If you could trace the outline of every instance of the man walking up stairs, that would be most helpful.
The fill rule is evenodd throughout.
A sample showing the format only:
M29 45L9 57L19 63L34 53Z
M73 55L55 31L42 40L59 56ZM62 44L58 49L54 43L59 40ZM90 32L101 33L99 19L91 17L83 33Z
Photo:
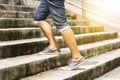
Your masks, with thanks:
M68 21L69 24L71 28L75 34L76 43L78 44L78 49L82 56L87 59L87 62L83 64L76 70L69 71L65 71L61 70L61 66L66 66L66 65L68 61L71 57L71 53L69 49L66 45L63 39L54 26L50 18L47 19L53 27L52 28L53 31L55 36L56 42L59 46L61 49L61 55L39 55L38 53L42 51L43 49L49 45L49 43L47 39L40 30L34 23L33 16L35 10L35 6L26 6L25 4L19 3L19 4L16 2L20 2L23 0L4 0L7 1L1 0L0 1L0 80L92 80L113 69L120 65L120 40L118 37L118 33L113 31L114 32L105 32L103 26L95 25L90 25L90 23L91 22L78 20L78 18L76 14L72 13L67 10L66 14ZM11 1L15 2L11 4Z
M59 54L60 52L59 47L58 49L57 43L56 41L50 25L51 24L47 24L49 23L45 21L47 20L45 20L48 15L51 14L52 18L53 21L56 27L61 33L65 41L65 42L68 46L72 54L72 60L71 58L68 62L68 65L65 67L61 69L67 70L71 70L75 69L83 63L85 62L85 59L81 56L77 47L77 45L76 41L74 37L74 34L72 30L68 24L67 20L66 19L65 13L64 0L41 0L41 2L36 11L34 15L35 23L39 26L40 26L41 29L44 33L48 39L49 45L50 46L46 48L41 52L38 53L41 54Z

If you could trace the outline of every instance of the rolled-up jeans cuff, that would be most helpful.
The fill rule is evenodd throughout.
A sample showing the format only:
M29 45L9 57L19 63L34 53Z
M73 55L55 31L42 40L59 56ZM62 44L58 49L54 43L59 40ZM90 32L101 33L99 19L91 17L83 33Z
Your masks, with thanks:
M70 28L70 26L67 26L61 29L59 29L59 32L62 32Z
M38 25L38 23L42 22L46 22L46 20L42 20L40 21L34 21L34 24L37 25Z

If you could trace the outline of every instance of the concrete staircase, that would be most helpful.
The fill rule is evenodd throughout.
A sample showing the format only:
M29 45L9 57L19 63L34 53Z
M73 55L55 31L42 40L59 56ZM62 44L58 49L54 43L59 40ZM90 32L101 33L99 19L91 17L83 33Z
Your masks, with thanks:
M95 79L96 80L120 80L120 75L119 77L120 73L120 67L118 67L109 72L100 77Z
M84 21L80 20L76 14L70 13L68 10L66 14L71 27L73 30L75 34L75 38L76 38L79 50L83 56L87 59L87 63L82 66L81 66L80 70L70 71L64 71L60 70L61 66L65 66L68 60L71 56L69 50L65 44L63 39L60 34L56 29L50 18L48 18L48 22L53 26L53 29L57 42L61 48L61 56L55 55L39 55L38 52L40 51L47 46L48 46L48 42L47 40L41 31L33 22L33 13L35 9L35 7L31 6L24 6L26 5L19 3L18 5L16 1L20 1L21 0L0 0L0 80L20 80L18 79L25 80L92 80L97 77L100 76L105 73L120 65L120 55L119 50L120 52L120 38L118 38L118 33L116 32L106 32L104 31L104 27L100 25L91 25L89 21ZM11 3L9 2L13 1L14 3L9 4Z

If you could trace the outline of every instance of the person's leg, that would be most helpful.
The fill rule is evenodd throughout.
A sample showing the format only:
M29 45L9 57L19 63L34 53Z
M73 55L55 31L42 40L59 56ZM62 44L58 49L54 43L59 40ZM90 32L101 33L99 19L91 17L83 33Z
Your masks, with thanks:
M47 38L49 42L49 45L50 49L55 50L58 48L57 43L55 39L54 34L53 35L52 29L49 23L45 21L41 21L41 23L40 21L38 25L44 33Z
M52 18L54 23L61 33L63 37L65 42L69 48L71 52L72 56L72 60L71 58L69 62L68 60L68 65L62 69L67 70L71 70L75 69L80 65L85 62L85 60L81 55L78 49L77 44L75 39L74 34L71 28L70 28L65 15L64 0L48 0L50 1L49 4L50 5L49 8L51 15L52 13Z
M49 1L50 7L49 8L51 15L52 13L52 18L54 23L56 26L60 31L63 37L65 42L69 48L72 54L72 58L75 60L77 60L81 58L80 52L78 50L77 44L75 39L73 31L72 31L67 22L66 16L65 15L64 0L58 0L60 1L56 0L49 0L50 2Z
M74 35L74 34L71 28L69 28L65 30L61 32L61 33L63 37L65 42L69 48L72 54L72 59L77 60L81 58L80 52L79 52L76 41Z
M52 29L49 23L47 21L46 23L46 18L49 14L48 4L46 0L41 0L41 3L40 4L36 10L34 14L34 17L35 23L39 26L46 36L48 40L49 44L49 48L53 50L56 50L57 49L57 45L53 32L52 34Z

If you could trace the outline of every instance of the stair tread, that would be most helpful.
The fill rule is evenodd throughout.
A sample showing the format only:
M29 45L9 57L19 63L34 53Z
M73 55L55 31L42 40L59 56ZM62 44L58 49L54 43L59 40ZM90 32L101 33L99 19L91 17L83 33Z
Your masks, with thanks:
M25 27L27 28L4 28L0 29L0 31L6 30L4 31L13 30L28 30L26 29L30 30L35 29L39 29L41 28L37 28L31 27L33 28L29 28Z
M17 11L5 10L0 10L0 12L6 12L17 13L35 13L33 12L27 12L21 11Z
M108 78L104 77L106 78L94 79L97 80L120 80L120 78L119 78L107 77Z
M27 27L29 28L26 27L24 28L0 28L0 31L7 30L17 30L30 29L39 29L41 28L33 27ZM72 28L86 28L88 26L84 27L86 26L69 26ZM94 27L104 27L100 25L95 25L93 26L89 26L89 28ZM54 25L52 28L56 28Z
M110 61L111 61L117 58L120 58L120 52L119 54L120 50L120 49L116 49L118 50L112 50L114 51L107 52L104 54L103 54L89 58L87 59L88 63L93 61L94 62L99 62L94 64L95 65L83 65L79 68L85 68L81 70L67 71L63 71L59 68L54 69L49 71L43 72L39 74L29 77L22 79L20 80L51 80L49 79L54 80L63 80L70 77L77 75L81 73L83 73L88 70L93 69L98 66L102 65L107 62Z
M34 19L33 18L0 18L0 20L23 20L24 19L24 22L25 20L34 21ZM68 18L68 21L73 22L85 22L82 20L69 20ZM51 19L47 19L47 21L53 21Z
M32 18L0 18L0 20L6 20L4 19L9 20L24 20L22 19L27 20L35 20Z
M98 78L94 79L97 80L120 80L120 66L116 68L111 71L110 71L107 73L103 75Z
M34 18L33 17L34 11L32 12L19 11L15 11L7 10L8 11L4 10L0 10L0 12L1 16L0 14L1 18ZM69 14L67 12L66 16L69 18L72 17L70 18L74 17L74 19L76 19L75 16L77 15L73 14L75 15ZM7 15L7 16L4 15L9 14L12 16ZM26 16L30 16L31 17L26 17ZM4 14L3 16L1 15ZM50 18L49 16L48 19ZM13 15L14 15L14 16L13 17ZM23 16L24 17L22 17L22 16Z
M24 64L25 64L39 60L42 60L40 61L50 58L56 57L59 55L40 55L37 53L34 54L21 56L19 56L11 58L1 59L0 62L1 66L0 64L0 69L4 69L5 68L19 65ZM78 47L80 51L83 50L96 47L99 46L106 45L111 43L112 44L116 42L120 42L120 38L116 39L106 40L102 41L89 44L79 45ZM69 54L70 52L68 48L62 48L61 51L61 55L65 54Z
M30 20L30 21L35 19L31 18L0 18L0 20L24 20L22 19L26 20ZM67 20L70 21L77 21L75 22L82 21L83 23L83 20ZM52 21L51 19L47 19L49 22L49 20Z
M22 5L17 5L5 4L0 4L0 5L9 6L14 6L23 7L34 8L35 9L37 7L30 5L32 6Z
M45 37L41 37L43 38L39 38L27 39L18 40L10 41L2 41L0 44L0 46L12 45L19 44L27 43L34 42L44 41L42 40L47 41L47 38ZM75 37L81 37L91 35L97 35L109 33L117 33L115 32L96 32L94 33L90 33L80 34L76 34ZM55 36L56 39L61 39L63 37L61 36Z

